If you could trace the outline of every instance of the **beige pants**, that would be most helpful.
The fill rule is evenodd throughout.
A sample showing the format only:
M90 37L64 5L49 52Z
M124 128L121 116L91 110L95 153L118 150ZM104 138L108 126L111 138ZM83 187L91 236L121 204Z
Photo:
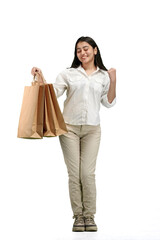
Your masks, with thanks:
M81 213L85 216L92 215L96 213L96 194L95 173L96 161L100 143L101 135L101 128L100 124L96 126L90 125L71 125L66 123L67 129L68 129L68 133L59 136L59 138L65 162L67 167L69 180L69 193L71 204L72 209L74 215Z

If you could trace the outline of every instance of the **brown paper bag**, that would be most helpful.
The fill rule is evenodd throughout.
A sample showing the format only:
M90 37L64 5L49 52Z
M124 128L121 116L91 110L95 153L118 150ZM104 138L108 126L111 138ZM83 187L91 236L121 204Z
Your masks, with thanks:
M45 84L45 103L44 126L44 133L43 133L45 137L54 136L58 136L68 132L66 126L65 122L58 103L53 86L53 84Z
M38 139L43 137L43 128L44 108L44 95L45 91L44 85L35 85L33 86L25 86L24 91L23 99L21 109L18 128L18 133L17 137L22 138L38 138Z
M34 81L32 82L32 86L25 87L23 99L20 116L18 130L18 137L23 138L43 138L43 136L48 137L52 137L61 135L68 132L66 125L57 100L56 95L54 91L53 84L47 84L42 73L37 73L34 77Z

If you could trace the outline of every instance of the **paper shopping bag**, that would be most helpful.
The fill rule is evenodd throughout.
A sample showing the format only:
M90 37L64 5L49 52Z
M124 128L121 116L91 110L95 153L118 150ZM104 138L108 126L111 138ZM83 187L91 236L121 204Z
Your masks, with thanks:
M32 86L25 86L21 110L18 128L18 137L23 138L27 138L40 139L44 137L52 137L61 135L68 132L64 119L59 106L53 86L53 84L47 84L44 78L42 73L37 73L33 79Z
M21 109L18 128L18 133L17 137L22 138L33 138L39 139L43 137L43 128L44 108L44 96L45 90L44 85L36 85L32 86L25 86L24 91L23 99Z
M45 84L45 96L44 119L44 130L43 135L46 137L58 136L68 132L66 126L65 122L59 106L55 92L53 86L53 84Z

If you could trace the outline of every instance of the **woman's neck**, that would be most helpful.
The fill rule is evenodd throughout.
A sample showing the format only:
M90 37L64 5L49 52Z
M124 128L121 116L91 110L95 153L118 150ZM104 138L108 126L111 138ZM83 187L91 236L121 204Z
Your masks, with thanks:
M91 71L96 70L96 65L95 67L94 63L90 63L86 64L82 64L82 66L85 70L86 71Z

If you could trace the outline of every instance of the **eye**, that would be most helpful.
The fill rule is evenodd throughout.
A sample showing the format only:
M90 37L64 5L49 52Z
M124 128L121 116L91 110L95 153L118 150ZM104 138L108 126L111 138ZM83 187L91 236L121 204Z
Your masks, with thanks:
M85 47L84 50L87 51L88 49L88 47Z

